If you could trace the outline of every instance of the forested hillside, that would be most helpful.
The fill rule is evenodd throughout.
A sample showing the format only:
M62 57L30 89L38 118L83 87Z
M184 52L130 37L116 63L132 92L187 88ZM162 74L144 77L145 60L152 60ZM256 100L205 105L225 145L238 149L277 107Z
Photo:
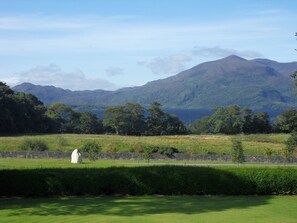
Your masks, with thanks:
M126 102L138 103L146 107L150 104L156 101L160 102L165 108L194 109L213 109L220 106L228 106L236 104L242 107L248 107L252 109L263 110L281 110L297 106L297 100L295 96L294 81L290 78L290 74L297 69L297 62L287 63L280 63L265 59L248 60L235 56L230 56L219 60L203 63L169 78L153 81L139 87L124 88L116 91L105 91L101 90L89 91L72 91L50 86L39 86L28 83L22 84L13 88L16 91L23 91L27 93L32 93L46 104L56 102L60 102L70 105L89 105L112 106L125 104Z

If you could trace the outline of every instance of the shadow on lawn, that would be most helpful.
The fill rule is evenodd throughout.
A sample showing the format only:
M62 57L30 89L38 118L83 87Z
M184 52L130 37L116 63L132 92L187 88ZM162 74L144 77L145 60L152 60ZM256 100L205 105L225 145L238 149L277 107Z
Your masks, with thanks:
M197 214L206 212L221 211L228 209L244 209L250 207L264 205L269 203L270 196L151 196L131 197L127 196L119 197L106 197L75 197L31 199L0 199L0 210L8 209L12 210L10 216L50 216L73 215L102 215L125 216L140 216L144 215L173 213L188 214Z
M254 169L246 170L247 177L242 177L238 168L229 169L219 168L164 166L153 166L151 167L139 167L129 168L125 167L113 168L47 169L23 170L6 170L0 171L0 192L2 196L11 197L19 196L24 197L36 196L34 197L90 195L86 197L41 198L31 199L0 199L0 210L10 209L12 215L58 216L63 215L87 215L94 214L124 216L134 216L154 214L176 213L189 214L217 211L222 211L228 209L241 209L268 204L270 196L232 196L233 195L272 194L269 188L258 188L253 179ZM117 194L143 195L147 194L152 196L113 196ZM208 194L223 194L231 196L204 196ZM156 196L153 194L172 195L185 195L183 196ZM91 194L98 197L90 197ZM112 195L99 197L101 195ZM249 171L253 175L248 175Z

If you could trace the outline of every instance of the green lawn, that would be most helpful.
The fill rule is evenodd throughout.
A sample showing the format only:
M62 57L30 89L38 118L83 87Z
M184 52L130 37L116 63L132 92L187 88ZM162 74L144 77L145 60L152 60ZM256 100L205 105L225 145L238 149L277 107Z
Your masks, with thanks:
M84 159L82 164L71 164L70 159L37 159L15 158L0 158L0 169L25 169L48 168L104 168L118 166L124 166L128 167L154 165L182 165L205 166L236 166L240 167L247 166L245 167L262 166L272 167L283 166L294 168L297 168L297 164L283 164L273 163L269 164L265 163L245 163L240 165L229 162L217 162L180 160L181 161L173 160L150 160L149 164L146 160L103 160L89 161L88 159Z
M182 152L186 152L190 153L199 154L216 153L221 154L225 153L229 155L231 146L231 138L235 136L219 135L195 135L173 136L141 136L143 137L131 136L103 135L63 134L54 134L50 135L42 135L16 136L0 137L0 151L19 151L23 142L27 139L40 139L45 141L51 151L58 151L56 150L71 152L75 148L81 148L85 142L95 141L102 146L103 151L107 151L111 145L115 146L120 151L132 151L140 145L144 147L147 146L169 146L177 148ZM258 134L254 135L238 135L242 140L246 156L247 155L265 155L265 149L271 149L273 155L280 155L281 148L285 148L285 143L289 136L288 134Z
M163 222L178 223L182 222L233 223L296 223L297 215L297 197L263 196L150 196L130 197L72 197L37 199L0 199L0 215L1 223L10 222L31 222L80 222L119 222L123 223L128 222Z

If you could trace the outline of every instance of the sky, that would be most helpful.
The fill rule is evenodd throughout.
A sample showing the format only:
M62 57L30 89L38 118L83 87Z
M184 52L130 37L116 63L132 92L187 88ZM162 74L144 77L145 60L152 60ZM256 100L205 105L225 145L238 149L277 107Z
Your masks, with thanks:
M166 78L204 62L215 60L234 54L247 59L266 58L282 62L288 62L297 61L297 43L295 35L297 31L297 1L289 0L215 0L72 0L0 0L0 80L12 86L25 82L41 85L51 85L72 90L92 90L96 89L113 90L124 87L140 86L150 81Z

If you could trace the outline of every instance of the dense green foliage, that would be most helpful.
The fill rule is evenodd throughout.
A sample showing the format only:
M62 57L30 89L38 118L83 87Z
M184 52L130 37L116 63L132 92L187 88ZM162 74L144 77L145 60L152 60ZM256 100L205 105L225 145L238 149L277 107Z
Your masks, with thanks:
M22 92L14 93L7 85L0 81L0 134L23 133L83 133L88 134L103 133L103 128L102 123L94 114L87 112L80 113L74 111L69 107L60 103L51 104L48 108L32 94L26 94Z
M157 147L159 146L150 148L152 151L152 153L157 153L168 156L170 157L174 155L174 153L179 153L179 150L177 148L165 146L163 147Z
M295 130L297 130L297 110L295 109L290 109L283 112L283 113L276 117L274 127L275 132L278 132L289 133Z
M100 155L101 149L100 145L94 141L90 142L88 142L83 145L82 150L83 152L87 152L88 154L89 161L90 160L94 161L94 160L98 159L99 155Z
M232 161L238 163L243 163L245 160L243 148L241 140L237 138L233 138L232 141L231 153Z
M105 117L103 122L106 129L116 134L129 135L177 135L186 133L186 129L184 125L177 116L171 115L165 112L161 108L161 104L154 102L150 106L147 110L148 115L145 119L145 114L146 110L139 104L126 103L128 104L121 106L110 107L104 111Z
M260 195L283 194L297 194L297 168L277 168L239 167L235 168L227 167L216 168L172 166L153 166L151 167L135 167L99 168L93 169L89 168L53 169L2 170L0 170L0 196L39 196L76 195L101 195L128 194L135 195L152 194L175 195L183 194L196 195L214 194L237 195Z
M49 119L45 115L46 109L42 102L38 100L35 96L31 94L19 93L14 93L7 85L0 81L0 134L22 133L25 132L46 132L48 127Z
M111 107L105 110L105 114L104 123L105 126L112 131L117 134L130 135L139 135L143 134L145 128L145 124L144 109L141 105L137 104L127 103L126 105L122 106Z
M154 102L148 110L148 117L145 119L145 109L139 104L128 103L122 106L117 106L106 109L104 121L97 118L95 114L88 112L79 112L75 111L70 107L61 103L53 103L47 109L36 97L31 94L27 94L20 92L16 94L5 84L0 81L0 134L19 133L28 133L32 132L39 133L68 133L91 134L99 134L105 132L110 132L125 135L159 135L182 134L186 132L186 129L182 122L175 116L169 114L162 111L161 105Z
M60 103L55 103L50 105L46 114L51 120L52 127L51 132L69 133L92 134L98 134L103 132L103 128L102 121L97 118L95 114L88 112L77 112L72 109L64 104Z
M224 107L219 107L215 109L215 113L209 117L204 117L199 120L195 121L188 126L189 131L196 134L214 133L233 134L246 133L244 134L261 133L267 133L271 132L271 127L268 114L264 112L254 112L250 109L246 108L242 109L239 106L235 105L234 106Z
M184 125L178 117L167 113L162 110L160 103L154 102L146 109L139 104L129 103L121 106L109 107L104 112L105 116L103 121L97 118L95 114L88 112L79 112L75 111L70 107L61 103L56 103L52 104L47 108L33 95L20 92L15 94L6 84L0 82L0 134L23 133L70 133L89 134L112 133L124 135L176 135L185 134L187 130ZM216 108L214 114L209 117L205 117L190 124L187 129L192 133L199 134L215 133L232 134L246 133L244 134L261 133L268 133L272 131L289 133L297 128L297 112L294 108L284 112L277 117L273 126L270 125L268 113L262 112L254 112L250 109L246 108L242 109L236 105L227 107L220 107Z
M287 147L288 155L292 155L295 150L296 150L297 146L297 133L295 130L294 133L293 131L288 139L286 145L287 143Z
M48 147L45 141L40 139L28 139L24 140L20 147L21 150L36 151L44 151L48 150Z

